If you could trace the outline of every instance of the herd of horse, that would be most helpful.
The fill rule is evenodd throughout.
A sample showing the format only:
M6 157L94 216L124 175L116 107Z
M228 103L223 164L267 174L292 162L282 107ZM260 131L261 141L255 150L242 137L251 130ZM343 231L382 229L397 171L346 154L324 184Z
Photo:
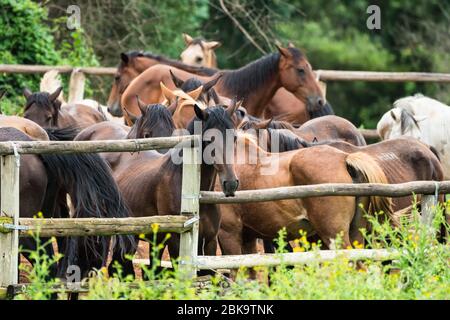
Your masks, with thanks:
M66 104L56 71L45 75L39 93L24 89L26 100L23 117L0 115L0 141L63 140L89 141L162 137L180 134L201 134L202 150L214 149L212 159L203 158L201 165L201 191L221 191L227 196L233 197L236 191L278 187L327 183L399 183L424 180L441 181L450 177L450 154L447 146L449 107L433 99L419 95L399 99L380 121L377 130L383 141L368 145L360 132L351 122L335 115L325 96L325 91L304 54L291 44L236 70L218 70L214 51L221 43L183 35L187 48L181 55L183 62L139 51L122 53L106 108L90 99ZM31 217L41 211L45 217L133 217L180 214L182 165L172 160L183 151L175 148L167 150L114 153L60 155L22 155L21 160L20 183L20 217ZM200 204L199 255L216 255L219 247L222 255L256 253L258 239L264 239L264 252L274 252L273 240L284 227L289 241L298 238L300 228L312 239L321 241L324 249L331 248L337 236L341 234L344 247L351 247L353 242L364 243L360 228L370 228L365 213L384 212L378 217L398 226L401 216L411 215L412 197L391 198L374 196L370 197L329 196L254 203L232 204ZM79 265L84 275L93 268L109 265L110 274L114 273L113 264L120 263L124 274L134 274L133 263L125 256L136 253L138 239L132 236L98 237L57 237L57 249L65 257L52 268L50 276L64 277L68 265ZM177 259L179 252L179 234L173 234L167 242L170 259ZM21 238L25 256L36 247L35 239ZM210 137L212 131L226 138L220 144ZM275 163L277 169L267 174L263 169ZM48 256L54 255L52 246L46 246ZM158 242L164 241L165 234L157 234ZM240 147L245 152L235 152Z

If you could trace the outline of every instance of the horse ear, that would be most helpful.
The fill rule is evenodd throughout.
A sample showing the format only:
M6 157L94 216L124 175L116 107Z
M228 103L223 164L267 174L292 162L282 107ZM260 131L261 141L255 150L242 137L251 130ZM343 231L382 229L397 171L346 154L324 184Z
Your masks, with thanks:
M213 87L217 84L218 80L224 75L222 73L217 76L217 77L212 80L211 80L203 85L203 92L207 92Z
M194 106L194 110L196 115L200 120L205 121L207 120L209 115L206 111L207 110L202 110L196 103Z
M61 93L63 89L63 87L61 86L57 88L54 92L50 94L49 98L51 102L53 102L58 98Z
M176 111L178 106L176 102L174 102L167 107L168 110L171 114L173 116L175 112Z
M397 118L393 110L392 111L391 109L390 114L394 121L397 121Z
M137 103L142 115L145 115L146 111L146 104L141 100L140 99L138 95L136 95L136 97Z
M292 58L292 55L288 48L280 47L282 46L277 45L277 48L280 54L284 57L289 59Z
M120 56L123 63L127 64L129 62L129 58L127 54L125 53L121 53Z
M175 76L173 72L172 71L171 69L170 71L171 77L173 82L177 88L181 88L184 83L184 81Z
M160 83L160 87L164 97L165 97L169 102L170 103L175 100L176 97L172 91L166 87L162 81Z
M295 48L295 45L291 42L288 43L288 48Z
M213 50L221 46L222 44L221 42L217 41L211 41L209 42L205 42L205 46L209 49Z
M269 118L271 119L263 120L259 122L255 125L255 129L268 129L270 124L273 120L273 118Z
M238 101L237 102L237 98L233 98L231 104L226 110L229 116L231 117L235 112L242 104L242 100Z
M182 35L186 45L188 46L193 42L193 38L187 34L185 33L182 34Z
M203 92L203 86L202 86L198 87L199 88L193 90L188 93L187 93L193 100L197 100L202 92Z
M23 90L23 94L27 99L32 95L32 91L30 89L26 88Z
M136 121L138 117L136 116L130 112L125 108L124 109L125 113L124 114L125 121L126 121L128 126L133 126Z

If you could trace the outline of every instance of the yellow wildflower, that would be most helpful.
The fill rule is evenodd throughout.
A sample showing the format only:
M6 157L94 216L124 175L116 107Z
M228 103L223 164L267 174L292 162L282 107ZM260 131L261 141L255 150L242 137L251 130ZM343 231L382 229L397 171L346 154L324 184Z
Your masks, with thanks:
M153 233L157 233L159 229L159 224L157 223L153 223L152 222L151 227Z

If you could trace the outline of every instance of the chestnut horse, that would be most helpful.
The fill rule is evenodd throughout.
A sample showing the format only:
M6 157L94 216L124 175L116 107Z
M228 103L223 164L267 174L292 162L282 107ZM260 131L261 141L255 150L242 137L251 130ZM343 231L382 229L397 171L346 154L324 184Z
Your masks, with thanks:
M286 228L288 241L299 237L299 228L311 235L317 234L327 248L331 247L338 234L342 233L343 246L348 247L356 240L363 244L363 239L359 229L364 223L358 204L360 201L368 212L384 210L393 220L391 204L389 199L380 197L360 197L358 202L352 197L339 197L329 196L254 203L220 205L222 220L219 236L219 241L224 254L256 253L256 238L271 240L276 238L280 229ZM372 157L362 152L349 154L329 146L319 146L274 154L263 151L252 138L245 134L238 136L238 143L244 143L248 153L235 155L236 171L240 179L240 190L250 190L288 186L328 183L341 183L366 182L387 183L388 181L382 169ZM257 162L249 162L249 154L257 155Z
M322 112L324 108L329 108L327 104L309 63L304 55L296 48L280 48L279 52L264 57L238 70L232 71L223 71L212 77L198 77L203 81L208 81L216 77L221 76L215 88L216 92L221 96L243 100L244 106L252 116L263 117L267 106L279 88L283 87L292 93L299 99L305 103L309 112ZM169 72L172 68L176 76L182 79L190 79L193 75L187 72L175 69L165 65L157 65L148 69L130 83L122 96L121 105L130 111L137 112L138 110L134 96L139 95L145 103L155 103L163 100L160 86L160 81L170 88L174 88Z
M175 68L189 72L195 75L211 76L215 74L218 70L201 67L191 66L175 60L170 59L150 53L139 51L131 51L129 52L120 54L121 61L114 76L114 80L107 103L109 112L113 115L118 117L123 115L122 109L120 103L122 95L130 83L134 79L150 67L159 64L163 64L171 66Z
M59 154L45 155L30 155L21 155L20 162L20 217L31 218L41 211L46 218L61 217L69 218L69 211L66 204L66 194L70 195L74 207L72 218L103 217L107 218L122 217L128 217L128 211L120 195L116 184L107 165L95 154L75 154L67 155ZM83 277L93 268L99 268L105 265L110 245L109 237L71 237L65 242L58 238L58 250L65 255L58 265L59 273L56 265L50 266L50 277L60 276L64 277L68 266L73 265L79 266ZM0 128L0 141L32 141L29 136L14 128ZM135 247L134 237L124 236L118 236L113 249L120 255L133 251ZM23 252L26 258L30 261L30 251L36 251L36 241L32 238L20 238L20 243L27 250ZM47 255L51 258L53 254L53 247L50 245L45 247ZM50 239L41 238L41 244ZM58 136L55 132L49 136Z
M61 103L58 99L63 87L60 87L52 93L42 92L33 93L28 89L24 89L24 95L27 99L24 114L24 118L32 120L44 128L48 128L52 127L61 128L72 127L82 129L99 122L105 121L104 114L88 106L80 104L67 104L61 107Z

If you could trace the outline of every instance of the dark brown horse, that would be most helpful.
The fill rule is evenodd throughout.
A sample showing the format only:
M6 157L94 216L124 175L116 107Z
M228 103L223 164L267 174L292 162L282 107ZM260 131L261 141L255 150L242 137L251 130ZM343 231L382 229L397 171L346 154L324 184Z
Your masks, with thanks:
M57 99L63 88L59 87L54 93L41 92L33 93L27 89L24 90L24 94L27 99L24 113L24 117L35 122L44 128L63 128L70 127L82 129L99 122L105 121L104 115L91 107L79 104L68 104L61 106L61 102Z
M180 210L182 167L182 163L173 159L180 159L181 153L179 149L172 149L164 155L149 150L147 155L136 154L128 159L126 164L115 171L114 175L125 200L129 206L134 216L142 216L179 214ZM235 142L227 140L224 145L215 149L215 160L207 162L204 158L201 165L201 190L213 190L217 174L220 187L227 196L233 196L239 184L232 165L227 164L225 150L229 149L228 144ZM235 130L231 117L236 106L232 106L226 109L220 105L202 110L196 106L195 110L197 117L187 129L190 134L201 134L204 138L202 150L212 143L204 135L212 129L218 130L225 137L227 130ZM199 250L202 254L211 255L216 255L217 237L220 221L220 216L215 205L201 205L200 210ZM171 259L177 259L179 252L179 235L173 235L168 243ZM131 272L131 263L124 262L126 272ZM194 132L195 127L201 123L201 132ZM157 240L161 242L165 235L160 233Z
M70 195L73 207L72 218L93 217L128 217L128 210L123 202L116 184L112 177L108 167L96 154L52 155L22 155L20 166L20 217L30 218L40 212L47 218L60 217L69 218L69 212L66 202L66 195ZM80 267L82 277L93 268L99 268L106 265L106 260L110 245L110 239L106 237L71 237L64 241L58 238L58 251L64 254L63 260L59 263L59 273L56 266L51 266L50 277L58 275L64 277L68 266L72 265ZM0 128L0 141L31 141L30 137L15 128ZM118 236L114 249L119 256L133 251L135 247L135 242L133 238L128 236ZM33 238L21 238L20 243L25 248L24 255L30 260L30 250L36 250L36 244ZM49 257L53 256L53 247L48 245L45 249ZM52 139L59 134L54 130L48 134ZM41 238L41 243L49 240Z
M238 70L230 71L223 71L212 77L198 77L203 81L208 81L221 74L221 78L215 87L216 92L221 96L243 100L245 106L250 114L259 117L263 117L267 106L279 88L283 87L304 102L310 112L320 111L329 107L317 82L311 67L307 59L298 49L291 47L287 48L279 48L279 52L264 57ZM129 85L122 96L121 102L122 106L135 113L138 109L134 97L138 94L145 103L155 103L162 100L162 95L160 87L160 81L170 88L174 88L169 73L172 68L176 76L182 79L187 79L193 77L190 73L164 65L156 65L146 70Z

